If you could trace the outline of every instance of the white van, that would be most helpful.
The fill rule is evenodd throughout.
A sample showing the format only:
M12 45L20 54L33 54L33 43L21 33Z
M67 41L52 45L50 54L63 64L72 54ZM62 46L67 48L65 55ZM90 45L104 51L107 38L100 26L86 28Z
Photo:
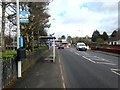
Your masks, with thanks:
M81 42L82 43L77 43L76 48L76 49L80 51L80 50L85 51L87 50L87 47L85 43Z

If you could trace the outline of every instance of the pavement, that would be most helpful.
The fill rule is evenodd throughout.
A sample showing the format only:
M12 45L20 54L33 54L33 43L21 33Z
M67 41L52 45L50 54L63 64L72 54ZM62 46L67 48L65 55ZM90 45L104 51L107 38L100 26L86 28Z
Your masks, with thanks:
M61 75L60 70L59 62L58 57L58 53L56 53L56 60L55 62L51 62L50 58L51 59L53 58L47 56L50 56L51 53L50 53L48 54L47 54L43 57L38 60L36 64L27 71L22 77L23 78L19 78L16 82L11 89L18 88L63 88L62 83Z

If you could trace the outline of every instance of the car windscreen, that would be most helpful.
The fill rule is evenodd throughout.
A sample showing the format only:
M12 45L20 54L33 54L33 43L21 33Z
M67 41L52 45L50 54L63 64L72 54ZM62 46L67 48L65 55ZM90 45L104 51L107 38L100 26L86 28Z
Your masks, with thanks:
M87 46L84 44L80 44L77 46Z

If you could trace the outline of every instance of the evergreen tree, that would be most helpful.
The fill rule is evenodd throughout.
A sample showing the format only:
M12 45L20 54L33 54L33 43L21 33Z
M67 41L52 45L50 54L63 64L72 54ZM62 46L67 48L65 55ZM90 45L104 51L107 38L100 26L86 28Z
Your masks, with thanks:
M108 40L109 37L108 36L106 32L103 32L102 37L102 38L104 41Z
M111 35L111 37L117 37L117 32L118 31L114 30Z
M93 42L96 42L97 39L100 38L100 34L98 30L97 30L93 32L92 37L93 38L91 38Z

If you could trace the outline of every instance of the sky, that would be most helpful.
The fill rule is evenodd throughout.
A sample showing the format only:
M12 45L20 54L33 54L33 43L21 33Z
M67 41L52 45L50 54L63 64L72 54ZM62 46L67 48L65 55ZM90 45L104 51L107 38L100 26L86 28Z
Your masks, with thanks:
M120 0L53 0L50 4L48 8L50 9L48 11L51 16L49 19L50 19L51 26L48 30L49 35L50 34L55 33L55 35L53 36L58 37L56 38L63 36L61 35L76 37L76 36L81 37L83 37L87 35L90 37L91 37L93 33L96 29L102 34L104 31L108 33L109 36L114 30L116 30L118 27L118 1Z

